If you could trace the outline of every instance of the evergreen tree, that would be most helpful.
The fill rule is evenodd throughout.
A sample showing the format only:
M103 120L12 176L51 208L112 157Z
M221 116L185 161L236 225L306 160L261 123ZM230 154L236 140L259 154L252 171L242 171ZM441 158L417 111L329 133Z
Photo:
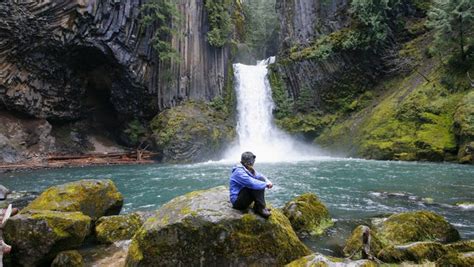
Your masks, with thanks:
M445 51L449 51L453 45L458 49L462 63L467 60L466 48L473 43L474 11L474 0L434 0L433 4L428 14L429 17L428 26L432 27L435 31L435 48L438 52Z

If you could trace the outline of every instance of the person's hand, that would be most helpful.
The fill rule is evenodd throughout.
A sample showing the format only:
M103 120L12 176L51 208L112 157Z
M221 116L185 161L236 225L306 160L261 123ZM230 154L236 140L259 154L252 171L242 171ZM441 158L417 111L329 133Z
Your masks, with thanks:
M274 186L273 185L272 182L268 181L266 187L270 189Z

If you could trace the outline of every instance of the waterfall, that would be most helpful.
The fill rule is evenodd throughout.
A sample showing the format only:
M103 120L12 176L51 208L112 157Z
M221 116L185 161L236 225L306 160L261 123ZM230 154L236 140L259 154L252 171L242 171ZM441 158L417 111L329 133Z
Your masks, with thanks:
M267 76L269 64L273 63L274 57L261 61L255 65L233 64L236 84L237 106L238 119L237 126L238 141L226 153L224 159L233 161L239 160L242 152L249 151L253 152L257 157L257 161L263 162L297 161L314 159L321 154L311 145L295 140L290 136L276 127L273 122L272 111L274 107L271 88Z

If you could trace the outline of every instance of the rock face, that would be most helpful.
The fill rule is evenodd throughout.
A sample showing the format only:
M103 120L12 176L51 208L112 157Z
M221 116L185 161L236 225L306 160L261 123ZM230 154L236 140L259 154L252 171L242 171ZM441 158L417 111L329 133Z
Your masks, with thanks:
M51 135L52 126L49 122L43 119L38 119L15 117L0 111L0 162L9 163L13 163L28 160L30 161L35 159L39 156L44 155L55 148L55 139Z
M39 118L66 119L78 119L83 111L84 99L92 93L90 89L110 91L110 101L117 113L129 116L148 117L165 108L173 106L185 99L209 100L221 94L227 77L227 69L230 58L230 49L226 46L222 48L210 47L205 36L208 30L207 14L202 1L192 0L177 0L177 9L186 22L176 25L177 34L171 39L171 45L178 53L180 59L170 66L161 62L152 47L152 39L158 25L143 27L141 20L141 0L109 1L48 0L43 2L30 1L19 3L11 1L3 2L0 6L0 32L3 37L0 52L0 68L4 74L0 79L0 100L7 109L17 111Z
M238 38L234 25L241 8L240 1L234 0L218 4L226 10L213 10L224 14L210 14L202 0L180 0L172 2L172 10L158 12L172 12L177 19L169 25L157 21L145 26L144 16L153 12L144 10L144 5L153 2L135 0L113 1L80 0L14 1L8 0L0 4L0 61L0 121L8 117L2 113L26 116L40 126L24 130L24 119L16 118L20 125L9 126L16 128L13 133L6 133L0 124L0 163L11 163L28 162L32 158L43 160L48 153L80 154L94 151L96 135L107 140L104 144L135 146L127 133L129 122L136 120L147 127L149 120L162 111L190 100L209 102L224 96L226 86L232 89L232 57L231 41ZM229 15L229 31L220 47L211 46L207 36L211 26L208 17ZM156 34L163 34L163 27L172 28L172 32L159 38L173 53L173 60L168 59L156 47Z
M297 197L288 203L287 203L283 209L283 213L290 221L295 231L299 233L318 235L322 234L325 229L333 225L333 223L330 217L329 212L325 205L319 200L315 194L311 193L307 193Z
M13 259L20 264L26 266L33 266L45 263L52 260L59 251L80 247L86 236L90 234L91 226L91 218L79 212L64 212L41 210L29 210L12 217L8 221L5 227L4 233L5 241L13 247L12 254Z
M174 199L163 206L157 211L155 216L147 220L143 226L133 238L127 259L127 266L147 266L151 265L166 266L192 266L198 263L203 266L210 265L231 265L235 266L248 265L282 265L302 256L309 254L309 250L299 241L288 220L279 210L273 210L270 218L266 220L252 213L243 214L239 211L232 209L228 197L228 189L224 187L217 187L208 190L192 192Z
M143 223L139 215L135 214L130 214L126 215L122 215L108 216L102 217L97 220L95 224L95 231L97 240L101 243L105 244L109 244L118 241L131 239L137 230L141 227Z
M26 207L25 210L46 210L68 212L81 212L95 220L100 217L110 215L115 215L119 213L123 204L123 197L118 191L114 183L110 180L80 180L82 181L73 182L62 185L55 186L48 189Z
M234 128L220 112L212 108L207 104L202 102L186 102L185 104L165 111L161 113L153 119L151 126L156 144L162 152L163 160L169 162L193 162L201 160L204 158L213 158L221 152L222 144L227 144L231 142L236 134Z

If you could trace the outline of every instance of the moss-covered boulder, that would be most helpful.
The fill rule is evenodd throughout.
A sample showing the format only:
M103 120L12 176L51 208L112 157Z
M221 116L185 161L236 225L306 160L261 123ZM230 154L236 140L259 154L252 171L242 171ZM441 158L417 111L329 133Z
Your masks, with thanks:
M350 257L352 259L362 259L362 252L364 247L363 240L363 236L364 232L368 231L370 236L370 251L373 255L377 255L381 251L384 246L377 236L376 233L366 226L362 225L359 225L352 231L351 236L347 239L344 247L343 252L346 257Z
M123 204L123 197L118 191L114 183L110 180L82 180L52 187L49 188L27 206L24 210L45 210L71 212L81 212L94 220L100 217L110 215L115 215L119 213Z
M153 137L158 148L162 152L163 160L169 162L194 162L203 160L205 158L211 159L216 157L226 145L232 141L235 135L233 124L226 116L226 112L223 112L224 102L215 100L211 105L201 102L196 102L190 101L176 107L166 110L159 114L152 120L150 125L153 132Z
M91 218L79 212L63 212L43 210L28 210L10 218L7 223L4 230L4 235L5 241L13 247L12 253L13 261L26 266L35 266L52 260L59 251L75 248L81 245L84 240L91 230Z
M436 263L437 266L447 266L466 267L470 267L474 266L474 252L468 252L460 253L450 252L452 253L448 253L439 259Z
M451 242L459 240L460 238L458 231L441 216L435 213L428 211L415 211L396 214L391 216L375 229L380 240L388 245L400 245L411 242L426 241Z
M95 228L96 237L99 242L106 244L115 242L120 240L124 240L131 239L137 230L141 227L143 223L139 215L132 213L134 214L121 215L109 216L105 216L100 218L96 221Z
M280 211L274 209L270 217L265 219L251 212L243 213L232 208L228 196L228 189L222 186L206 190L192 192L174 199L161 207L154 216L147 220L132 240L127 258L127 266L146 266L158 264L164 266L192 266L198 263L202 266L212 266L281 265L285 264L310 253L309 249L300 241L293 230L289 221Z
M58 254L53 261L51 265L51 267L80 267L84 266L83 258L82 257L80 253L76 250L71 250L67 251L63 251Z
M359 260L353 261L353 260L337 258L324 255L317 253L307 256L303 257L292 262L286 265L286 267L319 267L342 266L366 267L374 267L378 266L376 262L368 260Z
M311 193L306 193L288 202L283 209L283 214L289 219L294 230L298 233L304 234L319 235L323 233L325 229L333 225L333 223L330 217L329 212L325 205L321 202L315 194Z
M445 245L446 248L449 249L453 250L457 252L474 252L474 240L464 240L460 241L448 244Z
M441 243L435 242L416 242L405 245L389 246L378 253L377 257L384 262L396 262L411 261L417 263L421 263L427 261L433 262L437 260L444 255L450 251L449 249L444 247Z

